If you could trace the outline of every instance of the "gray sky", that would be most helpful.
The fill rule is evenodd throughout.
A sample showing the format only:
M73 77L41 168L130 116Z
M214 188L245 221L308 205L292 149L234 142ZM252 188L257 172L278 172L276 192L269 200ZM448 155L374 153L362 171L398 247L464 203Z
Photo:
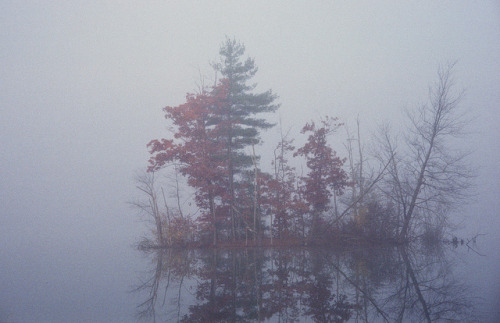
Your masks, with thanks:
M218 58L218 49L226 34L246 44L248 55L255 58L259 71L255 79L259 90L273 89L280 97L280 114L285 126L298 130L304 122L320 114L338 116L349 123L359 114L367 130L386 118L398 124L402 109L425 102L429 84L435 80L438 65L457 60L456 78L458 85L467 89L463 105L477 116L470 144L476 148L476 162L481 168L478 183L479 203L467 209L476 229L486 231L499 226L500 91L500 4L496 1L378 1L376 7L372 1L61 1L0 1L0 171L0 240L18 241L24 236L47 245L76 241L89 244L93 241L119 243L127 241L122 232L131 232L130 241L145 228L136 226L134 214L126 204L135 194L132 178L135 170L147 165L147 141L167 135L161 107L183 103L185 93L194 90L201 74L210 79L214 75L208 63Z

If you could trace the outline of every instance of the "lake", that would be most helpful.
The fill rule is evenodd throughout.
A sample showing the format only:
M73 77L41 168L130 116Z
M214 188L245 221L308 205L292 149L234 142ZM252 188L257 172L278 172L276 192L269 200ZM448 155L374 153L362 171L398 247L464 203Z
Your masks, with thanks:
M474 246L446 244L436 247L415 245L410 248L359 248L332 250L323 248L253 249L160 250L140 251L133 247L130 239L112 237L78 248L66 239L57 240L47 237L43 244L20 238L18 234L3 232L6 244L0 251L0 322L218 322L222 321L301 322L394 322L400 320L407 322L441 321L494 322L500 318L500 260L492 239L480 236Z

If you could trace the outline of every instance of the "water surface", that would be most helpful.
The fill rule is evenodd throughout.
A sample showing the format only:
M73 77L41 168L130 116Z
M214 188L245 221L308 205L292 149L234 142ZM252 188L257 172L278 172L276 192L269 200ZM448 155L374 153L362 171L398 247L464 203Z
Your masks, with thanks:
M78 239L46 237L44 241L23 239L16 233L3 230L4 247L0 249L0 322L182 322L239 321L292 322L359 321L378 322L402 320L406 322L439 321L449 319L453 321L494 322L499 318L499 254L483 246L487 239L479 240L475 248L482 256L463 245L455 246L448 244L432 248L417 245L410 248L366 248L330 250L324 248L191 250L154 250L143 252L133 248L131 237L119 239L111 234L101 241Z
M136 291L143 294L143 301L137 309L137 318L147 320L194 322L228 321L287 322L360 322L489 321L493 321L498 313L474 285L465 280L463 268L472 265L463 261L470 255L462 253L472 250L466 246L441 245L437 246L415 246L408 248L365 248L338 250L330 250L322 248L195 250L158 250L150 252L151 268L148 276Z

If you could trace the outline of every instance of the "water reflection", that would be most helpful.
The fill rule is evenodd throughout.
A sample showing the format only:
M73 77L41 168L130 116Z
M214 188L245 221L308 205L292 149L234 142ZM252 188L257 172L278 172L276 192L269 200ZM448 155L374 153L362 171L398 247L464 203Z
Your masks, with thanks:
M296 322L380 322L473 321L473 299L463 282L455 281L452 271L453 264L445 257L442 248L429 249L423 248L386 248L331 251L323 249L240 249L218 250L148 250L153 267L146 280L139 285L135 292L144 294L144 302L137 307L137 317L144 321L213 322L245 322L249 321Z

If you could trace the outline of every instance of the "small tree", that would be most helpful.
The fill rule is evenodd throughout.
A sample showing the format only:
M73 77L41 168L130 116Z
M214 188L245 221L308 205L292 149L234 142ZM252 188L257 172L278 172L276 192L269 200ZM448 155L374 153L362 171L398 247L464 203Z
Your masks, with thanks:
M292 145L292 141L281 135L281 140L276 147L274 151L274 158L272 162L274 169L273 174L261 174L261 189L262 187L261 202L262 207L270 217L270 235L272 244L275 233L278 239L285 238L289 238L297 219L295 219L295 214L300 208L296 202L297 197L295 168L290 166L287 155L291 153L296 148Z
M308 123L302 129L301 133L310 133L306 144L297 150L294 155L304 156L306 159L306 164L309 170L306 176L302 178L304 184L304 198L308 202L312 216L312 235L319 233L320 215L329 210L329 205L333 192L337 195L342 195L344 189L348 182L348 176L342 168L345 161L337 156L335 151L331 148L327 142L327 137L336 131L340 125L336 123L337 118L327 117L321 120L321 126L318 128L314 122Z
M213 233L213 243L217 244L217 228L218 224L216 199L222 206L227 200L224 189L227 185L227 177L228 165L225 156L225 146L221 139L224 125L209 125L209 121L224 108L227 103L227 82L223 80L211 92L204 91L199 95L187 94L185 103L175 107L168 107L164 109L166 118L172 121L176 129L173 139L152 140L148 145L151 154L149 171L155 171L173 163L179 163L179 169L182 175L187 176L189 185L196 189L195 202L205 212L200 219L204 222L211 223L211 229Z
M165 222L165 215L160 211L155 178L155 172L145 173L138 173L135 177L136 188L145 194L146 199L130 203L141 211L149 215L151 220L153 220L155 226L155 230L153 230L156 240L157 245L164 245L166 242L166 232L164 232Z

